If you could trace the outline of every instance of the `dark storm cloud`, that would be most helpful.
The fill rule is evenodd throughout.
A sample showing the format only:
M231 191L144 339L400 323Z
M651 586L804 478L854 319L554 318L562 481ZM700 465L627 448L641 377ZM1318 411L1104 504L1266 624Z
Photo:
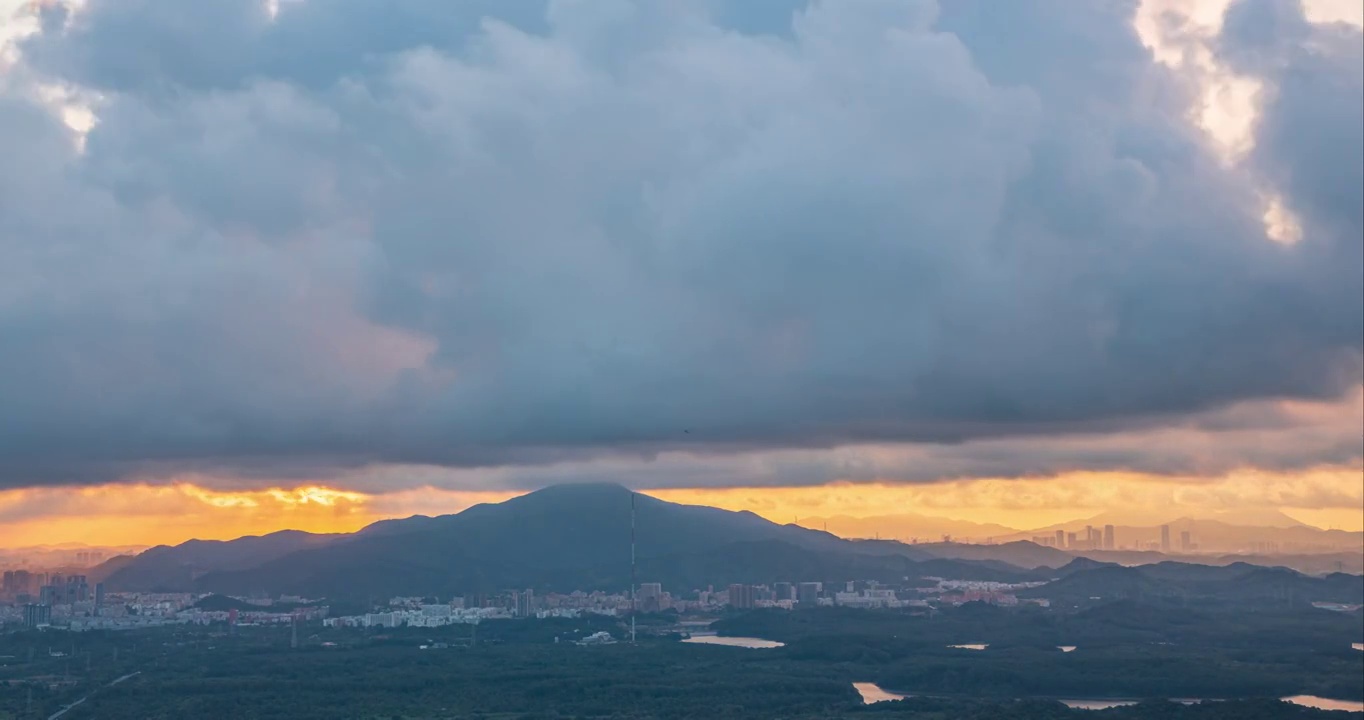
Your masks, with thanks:
M1289 205L1301 213L1307 226L1302 254L1321 274L1313 292L1337 311L1302 318L1300 332L1357 343L1364 321L1364 159L1364 43L1359 29L1342 23L1316 25L1305 22L1296 4L1247 0L1229 9L1221 50L1234 68L1265 80L1267 98L1258 130L1258 143L1250 162L1289 199Z
M200 0L191 4L172 0L132 0L128 2L95 1L62 33L71 13L68 5L54 2L43 9L49 31L25 43L28 62L72 81L109 90L153 94L240 88L252 77L268 77L316 88L328 86L346 76L370 70L369 64L386 56L419 47L458 49L479 33L484 19L494 19L536 32L547 30L546 13L550 0L458 0L454 2L404 0L376 3L363 0L283 0L277 21L272 22L265 2L237 0Z
M634 3L627 0L493 2L285 0L276 20L247 0L89 0L79 13L52 9L0 89L0 156L20 160L0 167L0 484L103 480L152 467L238 467L245 473L381 462L492 466L688 449L730 451L901 441L947 442L1142 427L1245 399L1335 397L1360 382L1359 31L1233 9L1225 54L1276 88L1250 162L1227 169L1187 120L1191 89L1152 60L1131 30L1132 3L911 1ZM99 121L78 154L54 114L39 110L40 87L57 85L91 99ZM1288 249L1266 239L1260 194L1269 179L1304 219L1304 242ZM1123 466L1167 471L1166 458L1122 458Z

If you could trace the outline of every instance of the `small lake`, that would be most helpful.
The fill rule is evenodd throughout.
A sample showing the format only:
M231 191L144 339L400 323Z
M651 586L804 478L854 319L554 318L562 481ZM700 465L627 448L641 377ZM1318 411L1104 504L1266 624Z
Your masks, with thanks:
M1281 698L1281 700L1298 705L1324 710L1340 710L1358 712L1364 712L1364 702L1358 701L1337 700L1307 695L1300 695Z
M854 682L853 686L861 696L863 704L867 704L904 699L909 696L890 693L882 689L874 683L866 682Z
M988 648L989 644L959 644L955 645L948 645L947 648L961 649L977 651L982 651Z
M860 695L863 703L868 704L905 699L912 696L888 692L874 683L866 682L856 682L852 684ZM1058 701L1069 707L1076 709L1099 710L1137 704L1136 700L1099 700L1061 699Z
M1075 651L1077 648L1077 646L1057 646L1058 649L1064 653L1069 653Z
M1133 705L1137 704L1137 701L1125 700L1095 700L1073 699L1060 699L1059 702L1073 709L1094 710L1103 710L1111 708Z
M1280 698L1284 701L1301 706L1325 710L1341 710L1357 712L1364 711L1364 702L1357 701L1337 700L1306 695ZM859 693L864 704L868 704L905 699L911 695L891 693L870 682L854 682L853 687ZM1138 700L1106 699L1058 699L1057 701L1073 709L1100 710L1137 704ZM1214 700L1204 700L1176 698L1171 701L1187 704L1194 704L1202 702L1218 702Z
M1356 650L1364 651L1364 643L1352 643L1351 647Z
M750 637L732 637L709 635L694 636L681 641L685 643L718 645L756 649L766 649L783 647L785 643Z

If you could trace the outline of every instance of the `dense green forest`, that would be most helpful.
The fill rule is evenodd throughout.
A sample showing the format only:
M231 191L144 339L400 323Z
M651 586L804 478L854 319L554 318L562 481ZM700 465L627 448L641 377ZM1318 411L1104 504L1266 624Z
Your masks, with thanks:
M1362 615L1298 608L1248 612L1239 608L1121 601L1068 614L1036 608L1007 609L975 603L929 615L826 608L808 612L759 611L721 620L715 626L723 634L763 637L788 643L783 653L794 660L858 665L865 678L889 689L918 693L1000 696L1123 697L1235 697L1305 694L1355 700L1364 699L1364 654L1350 647L1364 632ZM962 650L947 646L972 643L989 644L985 651ZM1075 646L1076 652L1062 652L1058 646Z
M724 633L760 635L789 643L783 648L760 650L681 643L668 629L669 616L649 617L639 645L578 646L573 641L602 629L623 637L622 624L612 618L485 622L474 626L366 631L303 626L294 649L288 627L194 628L183 626L125 633L29 632L0 636L0 720L43 718L84 697L62 720L90 718L497 718L834 718L1149 720L1362 717L1317 711L1277 701L1278 696L1303 693L1342 698L1364 698L1364 653L1348 648L1361 630L1357 616L1320 612L1233 613L1204 608L1191 625L1174 607L1119 605L1112 612L1068 614L968 606L926 616L884 611L751 612L722 619L716 626ZM1072 709L1046 697L1239 697L1251 699L1187 706L1162 700L1100 711ZM851 684L872 681L887 689L924 694L907 700L864 705ZM984 652L946 648L960 642L990 643ZM1063 654L1054 644L1076 644L1077 651Z

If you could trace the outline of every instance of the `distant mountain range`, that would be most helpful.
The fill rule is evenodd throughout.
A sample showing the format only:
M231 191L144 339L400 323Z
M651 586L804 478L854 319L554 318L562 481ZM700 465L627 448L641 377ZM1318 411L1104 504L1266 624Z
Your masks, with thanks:
M153 548L134 557L119 557L90 572L113 590L198 591L241 596L283 594L364 600L400 595L454 595L532 587L541 591L616 590L629 586L632 502L639 582L661 582L667 590L682 591L737 582L756 583L874 579L899 582L929 577L1008 581L1065 579L1081 593L1088 587L1074 577L1094 573L1122 578L1125 583L1147 582L1145 575L1131 576L1124 568L1023 541L991 545L948 543L905 544L886 540L848 540L822 531L771 522L751 513L669 503L613 485L569 485L552 487L497 504L476 505L458 514L384 521L350 534L320 535L291 531L229 541L196 541ZM1224 578L1226 571L1206 568L1211 577ZM1317 580L1282 570L1305 581Z
M1276 510L1252 509L1215 513L1205 517L1178 517L1166 520L1150 514L1134 522L1132 513L1113 512L1029 530L1023 530L992 523L979 523L912 513L903 513L859 518L844 516L800 518L804 527L823 528L842 537L896 540L904 542L935 543L946 537L959 541L1006 543L1031 540L1036 537L1053 537L1057 531L1078 533L1082 538L1086 526L1102 531L1105 525L1114 525L1117 548L1134 551L1149 549L1149 545L1161 542L1161 525L1169 525L1172 550L1181 551L1180 541L1182 532L1188 532L1198 554L1218 554L1235 553L1288 554L1346 552L1364 553L1364 533L1321 529L1304 524Z
M1140 526L1155 526L1175 522L1182 519L1212 520L1227 524L1249 527L1265 527L1278 528L1311 527L1279 510L1271 508L1234 508L1202 512L1194 516L1152 512L1138 513L1131 510L1115 511L1111 510L1089 519L1088 521L1106 524Z
M1082 604L1095 600L1173 598L1189 600L1216 599L1263 604L1300 604L1310 602L1364 603L1364 577L1337 572L1323 577L1310 577L1282 567L1268 567L1239 563L1222 566L1169 562L1130 567L1078 558L1073 565L1057 570L1058 579L1044 586L1019 592L1021 597L1043 597L1052 601Z
M993 523L979 523L913 513L899 513L895 514L859 518L842 515L827 517L810 517L798 519L800 525L811 528L821 528L840 536L850 538L881 538L906 542L936 542L947 536L961 540L981 540L1020 534L1020 530Z
M285 530L262 536L248 536L229 541L209 540L191 540L175 546L155 546L135 556L120 556L92 569L87 575L112 587L145 589L190 587L198 577L210 571L227 571L248 569L300 550L322 547L347 536L343 534L316 534L292 530Z
M1171 548L1178 552L1196 552L1202 554L1258 552L1268 554L1318 552L1364 551L1364 533L1321 529L1299 523L1284 515L1279 521L1260 513L1261 521L1280 523L1273 525L1241 525L1230 522L1237 516L1226 515L1219 519L1180 517L1158 525L1142 526L1124 525L1107 522L1113 518L1103 516L1055 525L996 538L1000 540L1027 540L1037 536L1050 537L1057 531L1078 533L1082 537L1087 526L1101 532L1106 524L1115 524L1115 543L1119 549L1141 550L1160 543L1162 536L1161 525L1169 526ZM1182 546L1181 537L1187 531L1193 546L1186 551Z
M98 546L79 543L63 543L58 544L5 548L0 548L0 567L18 569L75 571L95 565L107 559L122 555L135 554L146 549L146 545Z
M517 587L566 590L626 587L630 572L631 505L633 501L639 578L682 589L713 583L869 577L898 580L915 572L915 563L930 556L905 547L902 552L859 551L858 544L821 531L773 523L751 513L675 504L636 494L620 486L583 484L551 487L498 504L477 505L455 515L382 521L352 534L328 535L288 532L224 542L194 542L154 548L130 561L120 561L104 579L111 589L166 590L206 590L230 594L281 593L336 597L375 597L399 594L440 594L488 592ZM1022 577L1023 571L961 563L957 571L966 575Z

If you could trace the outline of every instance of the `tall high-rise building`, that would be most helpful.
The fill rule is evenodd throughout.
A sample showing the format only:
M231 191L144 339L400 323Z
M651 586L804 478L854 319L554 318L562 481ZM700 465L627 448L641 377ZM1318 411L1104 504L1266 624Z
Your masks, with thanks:
M31 628L50 624L51 614L51 607L43 603L32 603L24 605L24 625Z
M1116 548L1115 537L1115 527L1111 524L1104 525L1103 536L1103 548L1106 550L1112 550Z
M1170 537L1170 529L1169 525L1161 525L1161 533L1160 548L1161 552L1169 552L1171 548Z
M1074 549L1079 547L1077 533L1073 532L1066 533L1066 541L1063 546Z
M1180 548L1181 552L1190 552L1193 548L1191 540L1191 534L1188 530L1180 532Z
M101 581L100 583L96 583L94 593L94 615L99 616L101 613L101 607L104 602L104 596L105 592L104 585Z
M36 586L40 584L36 576L32 573L26 570L17 570L13 572L13 586L11 589L16 593L31 593Z
M47 582L42 585L39 590L39 603L49 605L60 604L63 600L65 578L59 573L53 573L48 576Z
M1066 542L1066 534L1064 530L1057 530L1055 533L1055 543L1057 548L1062 548L1067 547Z
M516 608L516 615L523 618L534 616L536 609L533 590L527 589L523 592L519 593L515 593Z
M750 609L755 607L755 595L753 586L742 584L731 584L728 589L729 605L737 609Z
M657 612L663 609L662 601L664 597L664 594L660 583L642 583L638 586L636 608L639 612Z
M1085 530L1085 534L1084 545L1085 549L1093 549L1097 547L1097 543L1095 541L1095 532L1093 527L1089 525L1086 525Z
M799 604L809 606L817 605L821 588L821 584L817 582L802 582L797 587L797 600Z
M73 575L66 578L66 582L62 590L62 602L66 604L73 604L79 602L87 602L90 598L89 591L89 587L86 576L82 575Z
M773 585L775 599L779 601L784 600L795 600L794 586L788 582L778 582Z

